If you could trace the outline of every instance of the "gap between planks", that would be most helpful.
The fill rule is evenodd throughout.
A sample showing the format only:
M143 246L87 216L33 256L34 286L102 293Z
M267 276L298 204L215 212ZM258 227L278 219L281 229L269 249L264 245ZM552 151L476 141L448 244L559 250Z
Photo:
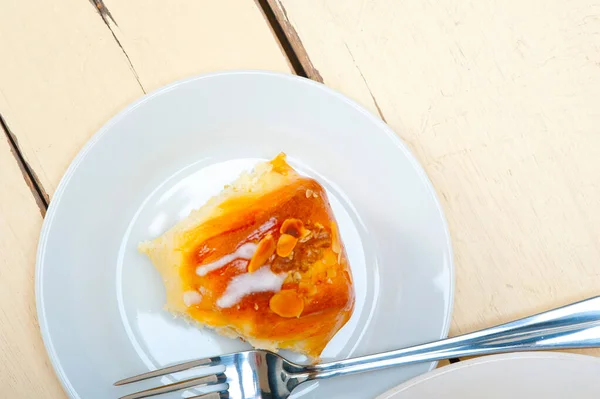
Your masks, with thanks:
M0 113L0 131L3 131L6 138L9 144L10 150L14 157L26 183L29 188L40 211L42 217L44 217L49 203L49 197L40 183L39 179L22 154L15 135L11 131Z
M323 79L318 70L314 67L302 42L298 34L288 18L287 13L283 5L277 0L255 0L261 9L275 36L289 60L296 74L300 76L309 78L318 82L323 83Z
M126 59L133 74L140 88L144 94L148 94L146 90L143 86L140 79L138 74L133 65L132 61L114 32L111 23L118 27L118 25L116 21L113 17L109 9L105 5L103 0L89 0L92 5L93 5L106 26L110 32L113 38L121 50Z
M301 76L306 77L321 83L324 83L323 77L313 64L304 45L303 44L298 33L289 19L286 9L280 0L255 0L262 9L265 16L273 31L274 35L281 45L284 52L296 73ZM365 78L355 62L358 71L362 78L380 118L387 123L386 119L380 107ZM351 57L354 58L347 45Z
M269 0L255 0L256 4L262 12L275 38L279 44L282 51L288 60L295 74L302 77L308 77L307 72L294 47L286 34L287 26L282 25L279 18L269 3Z

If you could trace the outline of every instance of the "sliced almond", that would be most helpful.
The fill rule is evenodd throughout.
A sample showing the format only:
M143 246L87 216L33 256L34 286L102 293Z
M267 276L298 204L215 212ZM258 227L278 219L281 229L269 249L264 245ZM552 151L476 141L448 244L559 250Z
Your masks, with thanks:
M276 314L282 317L289 318L300 316L304 308L304 301L295 290L282 290L274 295L270 300L269 305L270 309Z
M288 234L298 238L302 237L305 229L304 224L300 219L292 218L287 218L282 224L280 228L280 234Z
M289 234L282 234L279 239L277 243L277 255L281 257L288 257L292 252L298 241L298 238L293 236Z
M268 234L258 243L257 248L250 261L248 265L248 272L252 273L257 270L264 265L267 261L274 253L276 249L276 245L275 240L271 234Z
M341 252L341 243L340 239L339 232L337 225L335 222L331 222L332 243L332 249L336 254L340 254Z

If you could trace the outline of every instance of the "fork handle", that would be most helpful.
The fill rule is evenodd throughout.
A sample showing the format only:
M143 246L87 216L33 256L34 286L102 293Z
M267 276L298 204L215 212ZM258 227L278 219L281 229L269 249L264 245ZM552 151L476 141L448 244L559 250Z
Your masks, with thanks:
M392 351L307 367L298 379L302 381L327 378L342 375L376 370L393 366L433 361L465 356L482 355L508 352L563 349L584 348L600 346L600 296L592 298L518 320L479 331L451 338Z

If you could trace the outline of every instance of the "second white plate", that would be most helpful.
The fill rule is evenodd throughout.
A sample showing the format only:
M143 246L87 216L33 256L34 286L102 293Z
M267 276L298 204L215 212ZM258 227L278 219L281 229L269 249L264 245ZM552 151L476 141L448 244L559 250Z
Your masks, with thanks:
M262 72L230 72L197 77L168 86L131 105L102 128L73 161L54 196L42 230L38 254L36 283L40 327L53 364L70 397L91 399L121 396L137 387L112 387L117 379L176 362L244 349L247 345L190 326L163 311L164 291L160 277L148 260L136 252L137 242L156 236L203 203L242 171L284 150L295 167L321 181L327 189L347 249L356 287L357 303L353 317L324 351L324 361L388 350L444 337L448 330L453 288L452 254L446 224L432 186L420 166L399 139L385 124L346 98L320 84L296 77ZM428 370L433 365L425 364L308 384L295 395L307 398L372 397L411 377Z
M537 353L527 352L488 356L465 361L441 368L413 379L382 395L376 399L443 398L450 399L542 399L595 399L600 397L600 359L588 356L563 353Z

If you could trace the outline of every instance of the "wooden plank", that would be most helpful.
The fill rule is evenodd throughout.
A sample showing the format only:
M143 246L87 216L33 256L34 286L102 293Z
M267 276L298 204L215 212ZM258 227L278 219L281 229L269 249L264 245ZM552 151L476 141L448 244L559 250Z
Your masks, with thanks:
M90 136L111 116L128 103L143 94L121 50L93 6L85 1L69 0L57 2L9 0L3 3L3 11L0 15L0 53L12 61L0 64L0 112L14 135L23 154L47 193L51 194L71 159Z
M148 90L153 90L177 79L211 71L239 69L265 69L285 72L289 72L290 68L260 9L253 1L237 0L226 0L207 2L191 0L172 2L157 0L134 0L130 1L106 0L105 3L114 19L107 19L109 25L128 55L144 87Z
M600 293L600 183L599 130L600 122L600 5L590 0L510 2L498 0L413 2L385 1L269 0L297 51L304 52L300 59L310 59L309 74L353 98L384 118L409 146L425 168L439 194L449 222L454 245L457 276L454 314L451 335L459 334L509 320Z
M26 180L18 163L16 154L12 151L4 131L0 127L0 181L2 185L0 192L0 278L3 282L0 294L0 385L3 397L10 398L35 397L40 398L62 398L66 397L50 365L39 331L36 314L34 288L35 255L38 236L42 221L42 216Z
M69 0L51 2L43 0L6 0L3 4L0 16L0 51L10 62L0 62L0 112L16 139L26 161L45 192L51 195L68 164L81 147L97 129L122 108L143 94L171 81L195 74L224 69L244 68L263 69L289 72L289 65L261 12L254 2L243 0L227 0L215 2L188 0L169 2L133 0L128 2Z

